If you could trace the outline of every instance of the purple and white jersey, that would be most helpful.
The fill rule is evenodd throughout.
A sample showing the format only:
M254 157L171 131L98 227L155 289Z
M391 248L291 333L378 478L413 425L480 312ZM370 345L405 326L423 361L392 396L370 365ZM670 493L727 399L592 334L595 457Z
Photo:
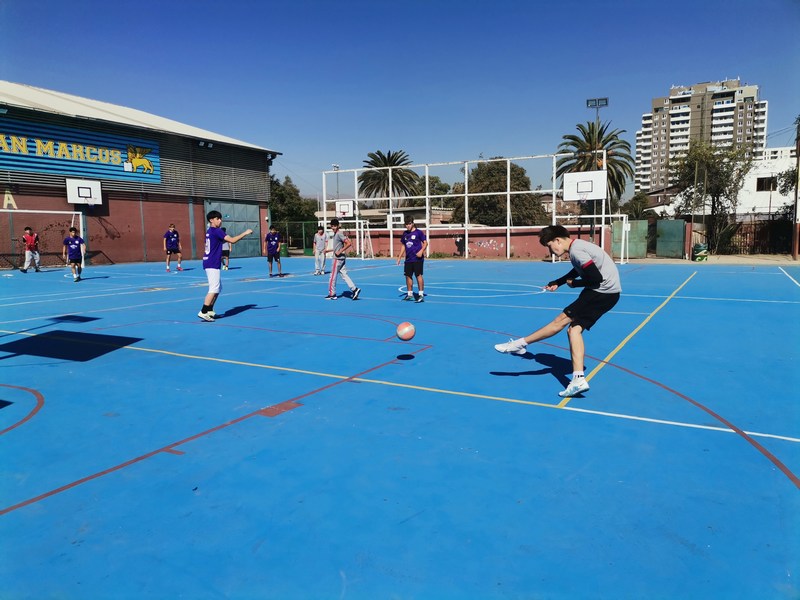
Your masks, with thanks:
M423 244L426 240L426 236L424 232L416 228L411 231L405 231L402 235L401 242L405 247L405 262L420 262L424 261L424 255L418 258L417 254L422 249Z
M179 234L177 230L167 230L163 237L165 238L166 242L166 249L172 251L177 251L179 248Z
M83 239L79 236L71 237L66 237L62 245L67 246L68 254L68 259L72 261L75 260L82 260L81 245L85 243Z
M203 269L220 269L222 260L222 245L226 236L226 232L222 231L220 227L209 227L206 234L203 262Z
M266 233L265 239L267 251L267 255L274 255L278 253L278 246L281 240L281 236L279 232L273 233Z

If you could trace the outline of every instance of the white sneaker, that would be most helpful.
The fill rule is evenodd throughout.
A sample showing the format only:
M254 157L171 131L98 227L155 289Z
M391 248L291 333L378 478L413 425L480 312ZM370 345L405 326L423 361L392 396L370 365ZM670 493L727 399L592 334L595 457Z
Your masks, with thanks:
M502 344L498 344L494 346L495 350L502 353L509 353L517 355L523 355L527 354L526 346L523 346L520 340L509 339L509 342Z
M205 321L209 322L213 322L214 318L208 313L203 313L202 311L198 313L198 317Z
M213 318L211 319L215 319L217 315L216 314L213 310L212 311L208 311L206 314L210 315Z
M559 396L564 397L571 397L575 395L589 390L589 385L585 378L586 377L579 377L572 380L569 384L566 389L558 393Z

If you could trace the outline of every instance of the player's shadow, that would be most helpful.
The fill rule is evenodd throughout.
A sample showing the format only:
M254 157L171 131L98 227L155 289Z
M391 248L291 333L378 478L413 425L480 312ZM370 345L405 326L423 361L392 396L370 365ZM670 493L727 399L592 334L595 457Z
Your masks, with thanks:
M95 280L98 279L108 279L111 277L107 276L96 276L86 277L83 275L81 275L80 278L81 281Z
M551 354L543 353L534 354L529 352L520 358L524 360L534 360L545 368L532 371L501 372L495 371L490 372L490 375L511 377L522 376L529 376L551 374L565 387L569 384L572 371L572 367L571 360Z
M248 304L246 305L241 305L227 310L223 313L217 316L217 319L232 317L236 315L240 314L249 310L261 310L275 307L259 307L255 304Z

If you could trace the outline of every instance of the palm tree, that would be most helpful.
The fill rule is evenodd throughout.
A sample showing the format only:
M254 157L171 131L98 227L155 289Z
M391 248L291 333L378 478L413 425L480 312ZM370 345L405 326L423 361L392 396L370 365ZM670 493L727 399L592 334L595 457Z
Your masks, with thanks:
M418 188L420 178L416 172L402 167L412 163L405 151L389 151L385 154L380 151L368 153L368 160L364 160L364 166L370 169L359 175L359 197L369 197L386 198L390 196L394 199L404 196L413 196ZM402 206L402 202L397 202L394 206ZM391 191L390 188L390 170L391 172ZM375 204L384 204L383 200Z
M560 176L567 172L579 172L603 169L603 156L602 149L606 150L608 193L613 204L617 203L626 187L626 180L634 176L634 160L630 155L630 143L618 137L626 130L617 130L609 131L610 122L599 126L595 121L577 125L580 135L565 135L558 149L558 153L569 152L574 156L560 158L557 162L557 175Z

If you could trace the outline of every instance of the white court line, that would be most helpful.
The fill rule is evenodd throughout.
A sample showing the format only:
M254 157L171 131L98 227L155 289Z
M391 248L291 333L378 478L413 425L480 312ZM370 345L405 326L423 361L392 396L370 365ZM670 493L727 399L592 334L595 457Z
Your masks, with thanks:
M657 419L617 413L612 413L594 410L578 408L571 406L565 406L561 409L601 416L605 416L614 418L632 420L689 428L700 429L731 433L737 433L733 430L726 427L703 425ZM796 443L800 443L800 438L748 431L745 431L746 434L754 437L771 438Z
M779 267L780 270L792 281L799 287L800 287L800 283L796 280L783 269L783 267Z

